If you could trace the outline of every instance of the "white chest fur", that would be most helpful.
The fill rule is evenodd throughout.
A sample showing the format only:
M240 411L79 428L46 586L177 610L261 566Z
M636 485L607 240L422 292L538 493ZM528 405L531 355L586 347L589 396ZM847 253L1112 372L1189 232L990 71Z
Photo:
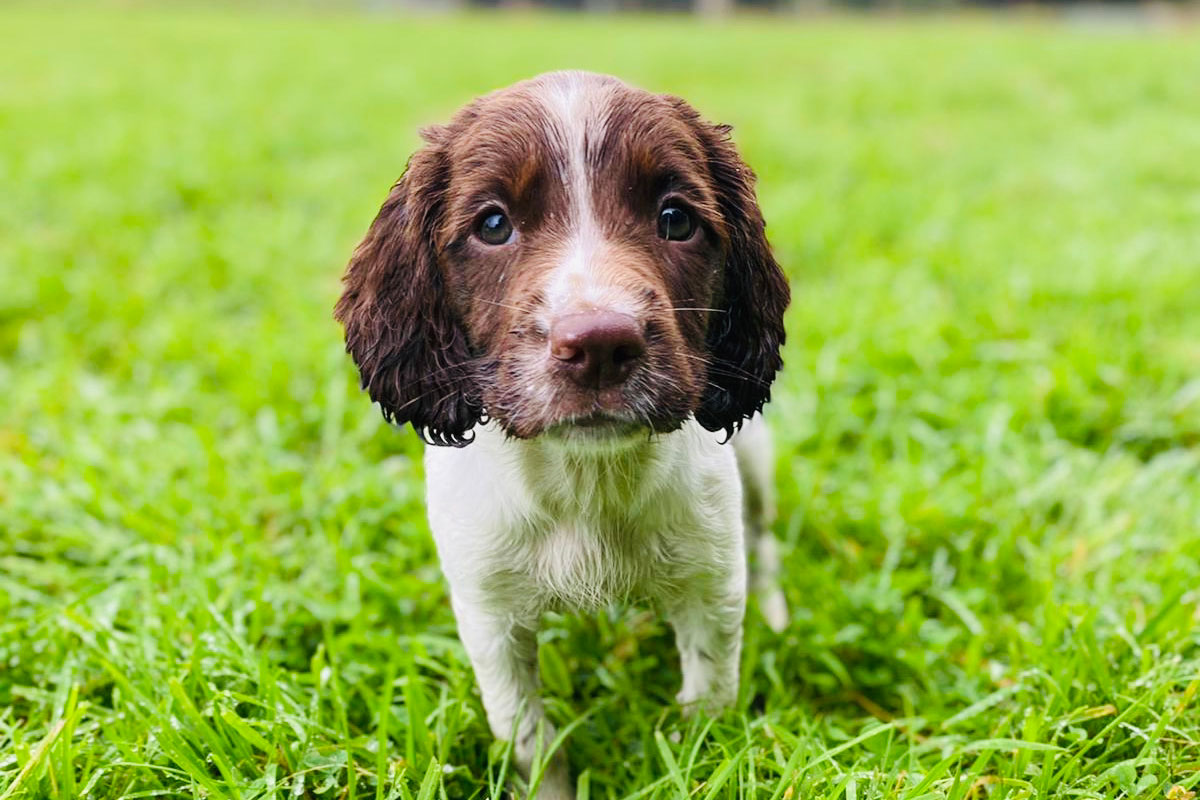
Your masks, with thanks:
M693 422L679 431L615 450L587 449L558 442L509 440L491 428L480 429L476 441L464 449L429 448L426 455L429 515L443 567L454 592L522 616L548 608L590 608L627 597L667 601L693 578L714 568L728 569L726 553L741 553L741 491L734 454Z
M492 731L499 737L513 736L519 765L528 766L543 710L537 690L537 624L546 609L591 609L622 598L649 600L663 611L675 630L684 680L677 699L688 708L702 701L717 709L730 704L736 696L746 581L742 508L743 490L736 451L691 421L676 432L618 446L568 444L550 439L510 440L492 426L477 430L477 440L463 449L427 448L426 459L428 514L450 590L460 636L475 671ZM564 760L560 758L538 797L572 797ZM756 508L767 508L761 486L750 493ZM761 519L749 528L762 531Z

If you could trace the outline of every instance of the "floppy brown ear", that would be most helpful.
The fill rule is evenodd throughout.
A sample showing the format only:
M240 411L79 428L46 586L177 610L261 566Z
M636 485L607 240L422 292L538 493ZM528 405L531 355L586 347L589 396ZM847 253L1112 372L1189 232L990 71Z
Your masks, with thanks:
M708 385L695 418L709 431L723 430L731 436L745 420L757 413L770 398L770 387L782 363L780 350L785 340L783 317L791 295L788 282L772 253L765 235L764 221L756 199L754 173L741 159L729 137L730 127L709 124L681 100L686 115L700 136L729 238L719 306L723 313L712 315L707 336L709 359Z
M465 333L448 302L435 252L434 238L446 189L447 171L442 154L433 145L413 155L402 178L395 184L362 242L357 246L343 278L344 290L333 315L345 326L346 347L360 370L361 385L380 406L386 420L400 424L409 423L430 444L462 446L471 440L466 434L481 418L483 411L473 375L472 360Z

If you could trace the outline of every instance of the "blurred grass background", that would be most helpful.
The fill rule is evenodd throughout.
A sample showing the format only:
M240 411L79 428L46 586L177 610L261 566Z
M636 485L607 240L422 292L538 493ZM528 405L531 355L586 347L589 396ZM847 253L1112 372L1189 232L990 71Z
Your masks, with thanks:
M1101 31L963 17L900 21L744 19L716 27L683 17L474 16L420 19L321 12L12 6L0 9L0 621L0 798L499 797L506 751L490 739L424 524L418 442L385 426L360 392L331 313L342 265L427 125L479 93L550 68L590 68L687 97L709 117L726 122L757 172L770 235L794 285L785 368L770 415L776 431L791 629L777 637L750 613L739 709L716 720L682 721L671 701L679 676L668 630L639 609L548 620L540 659L551 718L574 727L567 749L587 797L801 798L1187 797L1200 778L1200 42L1194 31Z

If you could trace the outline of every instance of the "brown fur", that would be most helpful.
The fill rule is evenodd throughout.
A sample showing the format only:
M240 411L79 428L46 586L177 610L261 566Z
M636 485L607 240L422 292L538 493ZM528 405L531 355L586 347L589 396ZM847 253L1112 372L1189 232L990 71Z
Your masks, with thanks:
M478 99L459 112L448 125L426 131L427 146L415 154L350 261L334 316L345 325L347 348L360 368L363 385L391 422L409 423L432 444L468 443L470 429L485 416L495 419L512 435L526 438L592 413L616 411L654 432L672 431L692 413L705 428L731 433L765 404L780 359L788 285L768 246L754 192L754 177L729 140L727 127L708 124L683 100L636 90L610 78L587 76L595 84L588 111L603 117L603 135L586 139L584 158L590 177L592 211L604 242L596 271L637 298L648 347L642 361L624 385L586 391L556 372L548 362L544 308L548 281L578 221L563 180L570 155L543 98L552 74ZM667 242L656 236L657 212L668 196L686 204L701 227L691 241ZM502 207L518 232L518 240L503 247L486 246L472 235L482 212Z

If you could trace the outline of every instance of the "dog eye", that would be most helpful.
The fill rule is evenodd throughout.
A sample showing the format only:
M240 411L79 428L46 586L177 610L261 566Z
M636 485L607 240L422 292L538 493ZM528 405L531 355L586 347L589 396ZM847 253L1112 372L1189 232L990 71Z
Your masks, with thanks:
M501 212L494 210L482 216L478 226L477 235L482 241L490 245L503 245L511 240L513 233L513 227L506 215Z
M658 219L658 235L663 239L671 241L684 241L691 238L695 229L695 225L692 215L685 209L679 206L670 205L662 207Z

